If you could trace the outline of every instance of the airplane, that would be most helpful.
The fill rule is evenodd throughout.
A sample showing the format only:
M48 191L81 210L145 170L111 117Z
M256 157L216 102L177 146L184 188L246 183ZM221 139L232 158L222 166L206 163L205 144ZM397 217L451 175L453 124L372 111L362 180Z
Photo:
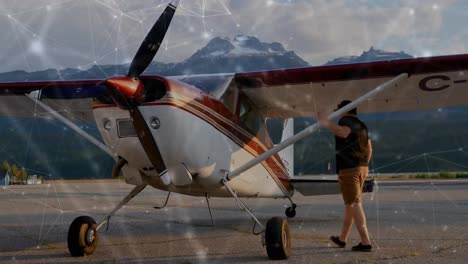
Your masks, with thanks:
M293 178L293 144L321 129L321 123L315 123L295 135L292 130L292 121L285 122L282 142L274 146L268 134L266 119L290 119L298 117L316 117L319 112L331 113L327 118L334 119L353 108L358 107L360 113L392 112L442 108L468 104L468 55L443 56L332 66L325 66L257 72L193 75L169 77L142 75L157 53L175 13L179 1L172 1L165 9L144 40L130 65L128 75L111 77L105 80L39 81L0 83L0 112L9 116L48 118L57 118L116 160L111 175L115 178L122 173L126 182L135 186L125 198L98 223L90 216L78 216L70 225L67 237L68 250L72 256L92 255L97 247L99 232L115 213L148 186L168 192L165 207L171 192L204 197L232 197L254 221L254 234L259 235L270 259L287 259L293 253L287 218L273 217L263 224L240 198L275 198L288 199L292 205L284 212L288 218L295 216L297 206L292 200L295 190L307 196L339 193L338 182L334 180ZM74 123L73 119L95 121L104 143L88 134ZM353 101L345 107L333 112L336 105L346 98ZM374 181L367 181L363 191L372 191Z

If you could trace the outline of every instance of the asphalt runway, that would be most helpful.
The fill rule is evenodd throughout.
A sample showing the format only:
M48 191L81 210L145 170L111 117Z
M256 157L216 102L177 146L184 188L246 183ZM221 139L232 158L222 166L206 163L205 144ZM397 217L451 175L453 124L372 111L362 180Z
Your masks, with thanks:
M152 209L165 201L166 193L150 188L146 189L113 217L107 232L100 232L99 245L95 253L84 258L69 257L66 241L68 227L74 218L81 215L90 215L98 221L133 188L120 181L66 181L34 186L12 186L0 189L0 263L271 263L261 243L261 237L251 234L253 222L246 213L239 209L234 199L210 198L214 222L212 226L205 198L172 194L168 206L161 210ZM364 195L364 205L368 220L368 225L375 249L373 253L355 253L349 247L359 242L357 233L354 228L347 248L341 249L332 246L327 238L338 233L341 226L342 202L340 195L305 197L296 194L293 199L299 204L297 216L289 221L292 234L293 254L288 261L273 261L276 263L466 263L468 256L468 181L380 181L376 192ZM264 223L272 216L283 216L288 200L246 199L245 202Z

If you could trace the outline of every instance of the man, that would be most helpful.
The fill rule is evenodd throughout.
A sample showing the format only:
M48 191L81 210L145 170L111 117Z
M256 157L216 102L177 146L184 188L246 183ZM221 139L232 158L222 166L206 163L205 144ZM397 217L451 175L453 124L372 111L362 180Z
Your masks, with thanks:
M356 117L358 109L354 108L340 117L338 125L329 120L323 114L319 113L318 118L319 122L330 130L335 136L336 162L336 168L339 178L340 187L345 206L344 218L340 236L331 236L330 240L340 247L345 248L352 225L354 221L362 241L351 249L354 251L372 252L372 248L369 237L367 228L366 219L361 201L361 195L364 182L368 174L368 166L372 153L372 147L371 142L368 136L368 131L366 125ZM351 101L345 100L340 103L335 111L351 103Z

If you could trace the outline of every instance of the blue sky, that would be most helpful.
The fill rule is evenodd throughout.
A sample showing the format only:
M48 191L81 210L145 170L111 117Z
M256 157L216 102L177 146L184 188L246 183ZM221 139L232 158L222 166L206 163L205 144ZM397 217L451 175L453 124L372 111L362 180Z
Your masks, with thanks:
M468 20L468 1L447 0L443 1L361 0L182 0L163 47L155 60L166 62L177 62L185 59L203 46L214 36L231 37L240 34L257 36L263 41L280 42L313 65L320 65L337 56L358 55L371 46L391 51L404 51L416 56L423 56L468 53L468 30L465 25ZM147 32L169 1L165 0L143 0L135 1L113 0L90 0L82 1L60 0L0 0L0 25L2 33L0 37L0 72L15 70L37 70L49 68L88 68L95 64L122 64L130 60Z

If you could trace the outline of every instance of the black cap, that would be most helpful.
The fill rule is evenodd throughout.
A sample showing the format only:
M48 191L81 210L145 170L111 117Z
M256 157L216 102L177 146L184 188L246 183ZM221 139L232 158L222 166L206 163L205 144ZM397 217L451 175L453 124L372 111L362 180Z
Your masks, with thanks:
M333 111L336 111L351 103L353 101L348 100L344 100L338 104L336 109Z
M344 107L352 102L353 101L348 100L344 100L338 104L336 109L333 111L336 111ZM357 113L357 108L354 108L350 110L349 109L348 113L356 115Z

